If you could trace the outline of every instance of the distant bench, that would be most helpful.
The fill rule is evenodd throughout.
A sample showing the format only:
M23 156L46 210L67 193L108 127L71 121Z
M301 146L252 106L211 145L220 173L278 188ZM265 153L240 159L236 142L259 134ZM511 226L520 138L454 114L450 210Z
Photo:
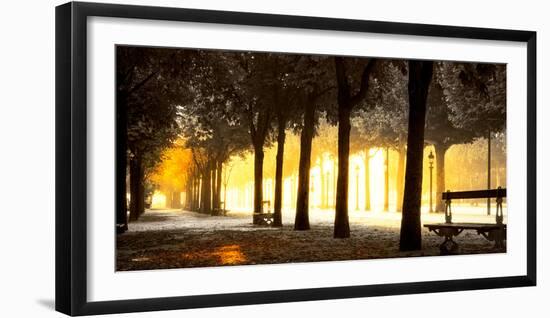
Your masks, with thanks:
M218 208L214 208L212 211L212 215L218 216L223 215L221 216L226 216L228 211L228 210L225 209L225 203L224 201L220 201L220 207Z
M453 236L457 236L465 230L473 230L487 239L495 242L494 248L500 249L505 247L506 233L506 224L503 223L503 215L502 204L503 200L506 196L506 189L500 188L487 190L452 192L448 191L442 194L442 198L445 202L445 223L425 224L424 226L439 236L445 237L444 241L439 245L441 255L454 254L458 251L458 244L453 240ZM453 199L481 199L484 198L496 198L497 207L496 208L496 223L452 223L452 216L451 203Z
M274 220L274 216L270 209L270 202L271 201L267 200L266 201L262 201L262 205L261 207L262 209L260 213L254 213L253 216L253 220L254 224L271 226L273 224ZM266 211L263 206L267 206L267 212L263 212Z

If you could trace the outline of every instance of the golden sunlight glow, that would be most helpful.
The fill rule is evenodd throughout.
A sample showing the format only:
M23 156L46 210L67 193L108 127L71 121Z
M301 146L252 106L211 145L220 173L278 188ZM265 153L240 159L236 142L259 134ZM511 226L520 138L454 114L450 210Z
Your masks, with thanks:
M482 139L470 144L452 146L447 151L445 157L445 188L454 191L486 188L487 183L486 141ZM368 159L369 170L368 179L370 198L370 211L384 211L387 187L388 211L396 211L398 206L398 177L399 153L391 148L369 148ZM335 148L330 151L322 151L330 148L314 139L310 171L309 207L318 210L334 210L338 164ZM222 196L227 210L252 211L254 196L254 153L248 153L242 156L234 156L225 164L224 169L231 167L227 187L222 187ZM184 171L192 163L189 151L179 147L165 152L165 160L154 172L152 179L159 185L152 195L152 208L162 208L166 206L169 195L173 195L174 188L184 189L181 185L185 182ZM282 197L283 214L294 213L298 183L299 141L299 136L288 134L285 146ZM364 149L350 153L349 162L348 193L348 211L366 211L366 161L367 155ZM277 145L275 142L272 146L264 149L264 160L262 189L264 201L270 201L270 210L273 211L275 187L275 161ZM435 153L433 146L427 146L424 151L422 198L423 211L428 209L430 194L430 172L428 156L430 152ZM505 156L497 153L492 161L492 187L506 186L506 175ZM435 205L437 198L437 160L434 159L432 173L432 198ZM179 191L181 202L185 201L186 193ZM388 171L388 185L386 186L386 168ZM403 168L407 159L403 158ZM388 158L386 167L386 154Z
M151 208L155 208L159 209L160 208L164 208L166 205L166 195L161 192L157 190L155 190L152 196L151 204Z
M226 245L228 246L223 246L217 249L213 254L218 256L220 259L220 264L225 265L244 263L247 260L245 256L241 251L240 245Z
M228 245L222 246L210 251L199 251L188 253L181 254L181 257L188 260L194 260L201 259L206 260L211 259L215 259L217 264L226 265L233 265L245 263L247 260L239 245L234 244L232 245Z

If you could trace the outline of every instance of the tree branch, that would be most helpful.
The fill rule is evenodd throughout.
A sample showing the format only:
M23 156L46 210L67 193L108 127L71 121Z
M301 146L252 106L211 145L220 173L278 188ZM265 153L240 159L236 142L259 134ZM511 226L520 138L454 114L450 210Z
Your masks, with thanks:
M158 70L154 72L153 72L148 76L140 82L134 86L134 87L130 89L128 95L132 94L133 93L139 89L149 81L152 77L156 75L159 71Z
M376 63L376 59L372 58L371 58L365 67L362 74L361 78L361 82L359 91L356 95L351 98L351 101L352 107L354 106L363 100L366 96L368 91L369 83L369 78L372 71Z

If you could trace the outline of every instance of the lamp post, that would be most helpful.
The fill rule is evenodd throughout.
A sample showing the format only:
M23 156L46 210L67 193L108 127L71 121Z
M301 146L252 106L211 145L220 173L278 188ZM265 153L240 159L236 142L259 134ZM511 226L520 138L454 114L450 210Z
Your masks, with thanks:
M359 166L356 166L355 170L356 172L356 208L355 208L357 212L359 209Z
M429 161L430 177L430 184L429 203L429 212L431 213L435 212L433 210L432 198L433 190L432 192L433 176L433 168L434 156L432 151L430 151L430 153L428 157Z

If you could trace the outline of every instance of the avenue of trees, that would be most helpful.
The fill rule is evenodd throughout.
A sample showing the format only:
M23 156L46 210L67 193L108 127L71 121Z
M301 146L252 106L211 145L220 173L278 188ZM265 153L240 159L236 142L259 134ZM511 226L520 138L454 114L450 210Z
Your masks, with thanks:
M129 207L125 196L121 196L117 206L117 230L124 233L128 221L136 220L144 212L147 189L145 179L168 190L167 202L173 207L209 214L219 213L224 208L222 194L231 175L230 158L252 154L254 159L253 213L257 214L263 211L264 194L262 184L267 149L276 143L273 207L275 226L282 226L281 214L285 147L288 133L299 136L299 145L290 145L298 156L297 177L294 230L309 230L310 170L313 161L331 156L337 166L335 202L334 238L350 237L348 206L350 154L361 153L365 161L365 174L368 181L370 149L383 148L387 157L390 149L397 152L399 157L396 182L398 209L402 214L400 250L421 249L420 215L424 148L429 145L435 148L437 197L445 190L445 155L449 147L505 133L506 77L505 65L473 63L381 59L331 56L127 47L117 47L117 120L123 127L118 134L117 169L126 172L127 178L117 183L120 193L129 193ZM320 126L337 128L337 149L313 150L313 138L324 133ZM370 209L369 184L365 182L365 209ZM179 192L185 192L185 202L180 206ZM172 168L159 170L159 166L167 162ZM443 208L436 199L438 211ZM325 199L320 205L329 207ZM321 181L324 193L326 181Z

